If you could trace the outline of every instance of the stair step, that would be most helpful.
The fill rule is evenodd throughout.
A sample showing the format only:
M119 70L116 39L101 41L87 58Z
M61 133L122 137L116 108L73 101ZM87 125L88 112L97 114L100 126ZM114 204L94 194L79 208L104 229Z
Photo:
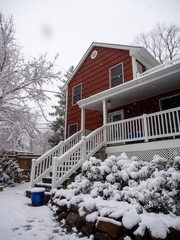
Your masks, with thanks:
M47 183L37 183L36 182L35 187L41 187L45 188L47 192L50 192L52 185L53 184Z
M52 182L52 177L44 177L42 180L43 183L47 183L51 184Z

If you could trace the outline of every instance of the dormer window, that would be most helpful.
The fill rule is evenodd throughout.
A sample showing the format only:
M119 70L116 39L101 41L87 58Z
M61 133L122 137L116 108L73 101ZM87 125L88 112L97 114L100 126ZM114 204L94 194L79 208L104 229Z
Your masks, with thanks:
M123 84L124 80L123 79L123 64L121 63L115 66L110 69L110 86L111 88L117 86L121 84Z
M80 99L81 101L81 84L74 86L73 89L73 95L72 104L75 105Z

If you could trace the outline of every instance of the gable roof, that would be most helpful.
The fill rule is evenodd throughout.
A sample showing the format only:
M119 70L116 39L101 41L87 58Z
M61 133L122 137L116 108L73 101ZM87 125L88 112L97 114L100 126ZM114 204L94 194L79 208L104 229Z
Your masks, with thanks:
M68 85L75 75L83 63L94 47L99 47L116 49L123 50L128 50L130 54L130 56L134 56L135 58L141 62L149 69L158 65L159 65L159 63L144 47L125 45L113 44L105 43L93 42L87 50L82 58L76 67L71 77L70 78L63 87L63 90L66 90Z

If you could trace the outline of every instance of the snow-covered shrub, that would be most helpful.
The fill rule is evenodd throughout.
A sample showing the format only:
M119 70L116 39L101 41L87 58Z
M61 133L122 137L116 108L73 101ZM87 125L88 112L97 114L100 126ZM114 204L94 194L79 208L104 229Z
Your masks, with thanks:
M155 212L160 212L167 213L171 212L176 213L176 201L179 195L180 177L180 157L176 157L175 160L168 160L155 155L151 162L144 161L140 161L134 156L130 160L124 152L118 157L112 156L108 158L103 162L93 157L86 161L82 167L82 173L76 177L75 182L69 185L68 188L73 190L75 195L79 195L80 193L89 194L94 198L101 197L105 200L125 201L134 204L139 203L146 211Z
M0 158L0 185L1 185L5 187L10 186L10 187L14 186L15 182L14 183L15 179L16 178L21 176L21 169L19 167L18 163L13 159L8 158L7 154L3 154Z

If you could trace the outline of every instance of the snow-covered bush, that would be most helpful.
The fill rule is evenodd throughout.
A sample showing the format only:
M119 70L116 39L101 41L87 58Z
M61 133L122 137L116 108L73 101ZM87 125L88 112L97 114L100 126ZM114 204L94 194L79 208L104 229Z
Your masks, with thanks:
M160 212L167 213L171 212L176 213L176 202L179 197L180 175L180 157L177 157L173 160L168 160L155 155L151 162L144 161L140 161L134 156L130 160L124 152L118 157L112 156L108 158L103 162L93 157L84 163L82 167L82 174L78 175L73 183L68 186L68 189L72 189L75 195L79 195L80 193L89 194L94 198L99 196L106 200L125 201L132 204L137 203L141 205L146 211L153 212Z
M7 154L2 154L4 155L0 157L0 185L4 186L5 187L10 186L10 187L14 186L15 182L14 182L16 178L21 176L21 169L19 167L18 163L13 159L8 158Z

